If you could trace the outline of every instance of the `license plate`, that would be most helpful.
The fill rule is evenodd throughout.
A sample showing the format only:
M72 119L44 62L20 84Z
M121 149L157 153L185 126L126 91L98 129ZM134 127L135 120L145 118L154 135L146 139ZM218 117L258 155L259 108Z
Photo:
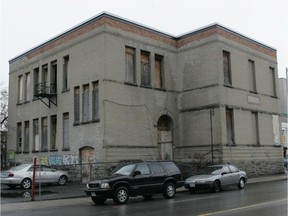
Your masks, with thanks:
M195 183L190 183L190 187L195 187Z
M95 192L91 192L91 196L94 197L96 197L96 193Z

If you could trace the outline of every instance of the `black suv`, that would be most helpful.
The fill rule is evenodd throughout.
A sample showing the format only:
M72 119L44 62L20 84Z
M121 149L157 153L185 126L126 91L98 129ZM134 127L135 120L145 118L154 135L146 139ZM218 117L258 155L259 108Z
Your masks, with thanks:
M116 204L125 204L129 199L129 195L131 197L140 195L147 199L152 199L153 194L162 193L165 198L169 199L174 198L176 192L176 188L182 187L184 183L179 168L172 162L162 161L156 162L140 162L128 164L117 169L110 176L87 183L85 193L91 197L92 201L96 204L103 204L108 198L112 198Z

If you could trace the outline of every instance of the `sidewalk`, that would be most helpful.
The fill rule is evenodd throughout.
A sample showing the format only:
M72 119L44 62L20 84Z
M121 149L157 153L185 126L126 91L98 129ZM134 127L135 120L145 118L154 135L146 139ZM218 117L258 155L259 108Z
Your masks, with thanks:
M38 190L36 190L35 197L35 201L40 202L37 201L58 200L76 198L83 198L87 197L87 196L84 191L86 184L76 184L70 183L64 186L43 186L41 189L41 193L40 195ZM287 182L287 174L281 174L279 175L265 176L248 179L248 180L246 184L255 184L268 182L275 181L282 181L286 180ZM11 193L11 189L6 191L2 189L1 194L1 206L8 205L12 205L16 203L23 203L23 202L29 205L28 203L34 203L32 202L31 201L31 195L26 198L22 197L12 198L3 197L2 193L3 194L7 193ZM183 187L177 189L177 192L183 192L188 191ZM13 192L15 191L19 191L19 193L28 193L29 195L29 191L22 192L22 190L13 190Z

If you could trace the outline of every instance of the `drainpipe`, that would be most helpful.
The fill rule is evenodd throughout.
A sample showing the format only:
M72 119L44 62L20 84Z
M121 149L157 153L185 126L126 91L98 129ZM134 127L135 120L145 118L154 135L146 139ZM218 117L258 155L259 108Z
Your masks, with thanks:
M214 109L211 109L210 112L210 128L211 132L210 130L211 140L211 148L212 160L212 164L214 164L214 157L213 142L213 123L212 118L214 114Z

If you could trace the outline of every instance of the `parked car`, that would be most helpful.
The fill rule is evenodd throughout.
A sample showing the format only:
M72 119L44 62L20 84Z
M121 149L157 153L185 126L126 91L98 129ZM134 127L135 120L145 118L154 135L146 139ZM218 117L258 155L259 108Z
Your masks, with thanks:
M91 197L92 201L96 204L103 204L108 198L112 198L116 204L124 204L128 201L130 197L141 195L146 199L151 199L154 194L162 193L165 198L168 199L174 198L176 192L176 188L183 186L184 182L182 179L181 173L178 167L172 162L160 162L140 162L128 164L117 169L109 176L89 182L84 192Z
M29 189L32 185L33 171L34 164L22 164L17 166L10 169L11 170L1 172L1 184L9 186L11 188L15 188L16 186L20 186L25 189ZM36 183L47 184L57 183L60 185L64 185L67 183L68 179L69 176L67 172L53 169L48 166L44 165L37 165L36 167L35 180ZM41 167L41 172L39 172L39 171Z
M199 175L192 176L186 179L183 186L191 192L194 192L198 190L201 190L210 189L215 192L219 192L223 188L229 186L238 186L239 189L243 189L247 181L247 177L246 172L240 170L235 166L229 164L226 164L222 165L215 165L209 166L205 168L201 171Z

